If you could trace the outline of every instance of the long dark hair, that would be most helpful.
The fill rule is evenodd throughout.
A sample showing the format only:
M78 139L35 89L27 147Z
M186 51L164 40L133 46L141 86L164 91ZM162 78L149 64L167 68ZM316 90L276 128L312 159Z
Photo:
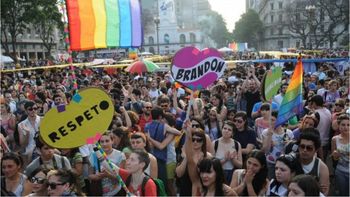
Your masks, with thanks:
M206 145L207 141L206 143L206 138L205 134L203 130L199 129L199 131L192 132L192 137L195 136L197 136L201 138L202 140L203 138L203 143L201 149L204 155L203 154L204 158L207 157L207 152Z
M212 167L216 174L215 187L215 192L214 196L224 196L223 186L224 182L224 174L222 166L220 160L216 158L213 158L209 159L205 158L199 162L197 166L199 173L210 173ZM202 187L203 187L204 195L205 196L206 196L208 191L208 187L204 186L202 180L203 179L200 179Z
M302 189L305 194L305 196L318 196L320 193L320 188L318 183L313 176L309 175L308 175L300 174L302 175L295 176L292 180L291 182L297 183L298 186Z
M268 172L266 161L265 153L264 152L260 150L255 149L250 152L247 159L247 160L250 158L254 158L258 160L261 165L261 169L259 171L254 177L252 184L255 192L257 194L259 194L262 189L265 185ZM248 196L248 191L246 186L243 191L242 196Z

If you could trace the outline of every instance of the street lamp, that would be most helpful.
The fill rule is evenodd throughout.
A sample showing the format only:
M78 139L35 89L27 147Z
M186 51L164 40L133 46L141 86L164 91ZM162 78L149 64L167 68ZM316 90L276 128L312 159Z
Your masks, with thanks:
M310 32L314 32L312 33L316 34L314 24L313 26L313 21L316 8L316 6L314 5L307 5L305 8L306 11L309 12L310 18L309 16L310 26ZM309 36L309 45L310 45L309 49L311 50L312 48L312 44L311 33Z
M159 16L155 16L157 17L154 17L154 22L156 26L156 30L157 44L157 54L159 55L160 54L159 45L159 26L160 20Z

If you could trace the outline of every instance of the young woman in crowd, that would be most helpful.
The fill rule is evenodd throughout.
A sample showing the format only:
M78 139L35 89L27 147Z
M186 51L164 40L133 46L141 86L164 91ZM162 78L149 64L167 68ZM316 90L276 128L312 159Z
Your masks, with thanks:
M1 177L1 191L3 196L24 196L28 195L31 191L32 189L30 183L27 179L27 177L22 173L22 168L23 162L20 156L15 153L11 152L7 153L5 153L1 160L1 164L3 177Z
M48 183L47 179L47 175L50 170L39 167L33 171L29 178L30 183L31 181L32 187L32 193L27 196L30 197L35 197L44 196L48 196L48 187L47 183Z
M268 178L271 179L275 176L275 167L276 159L277 159L279 155L283 154L285 150L285 146L293 139L293 134L291 130L283 128L281 125L276 128L273 127L268 129L265 129L262 134L263 138L263 145L261 150L265 152L266 153L267 165L269 173L268 174ZM272 111L271 114L271 125L275 125L278 113L277 111Z
M270 109L270 104L268 103L263 103L260 108L261 117L255 119L255 129L257 136L257 142L260 146L261 148L262 144L262 134L263 130L267 129L269 127Z
M214 142L215 157L219 159L222 164L224 170L225 180L226 183L231 183L232 176L234 169L237 169L242 168L242 153L241 148L239 142L238 142L232 138L233 133L236 128L232 121L225 121L222 130L222 137L215 141Z
M203 134L201 138L196 137L193 133L195 130L189 126L191 126L189 121L185 123L186 131L185 154L186 152L187 158L186 156L187 161L188 169L198 169L196 170L188 170L189 176L192 182L192 195L201 196L236 196L235 192L227 185L224 182L224 175L221 163L219 159L213 158L204 158L196 163L196 159L192 156L193 154L193 146L195 146L195 143L203 141L205 139Z
M267 193L268 196L287 196L288 192L288 186L291 180L295 175L302 174L303 172L301 168L295 155L293 154L290 154L286 155L281 155L281 156L277 158L275 168L275 178L270 181L270 184Z
M118 183L118 182L116 177L112 177L110 176L106 173L104 168L98 160L95 153L91 153L90 157L91 163L93 168L90 168L89 179L94 182L96 181L96 185L100 181L102 185L102 189L103 195L115 195L120 191L121 187ZM125 156L122 152L112 148L113 142L112 134L109 132L105 132L101 137L99 141L103 150L107 155L111 162L118 166L123 167L124 167L125 161Z
M293 134L294 140L298 140L301 132L303 129L310 128L315 128L317 127L319 122L315 115L313 114L309 114L311 115L305 115L302 120L298 128L297 128L293 130Z
M320 188L318 183L313 176L309 175L307 175L301 174L303 175L298 175L293 178L290 183L288 187L289 193L288 192L288 197L293 197L300 196L298 197L317 196L324 197L324 195L320 192Z
M53 170L49 171L47 176L48 182L47 181L48 188L48 192L49 196L69 196L73 197L78 196L86 196L82 193L80 189L80 185L76 182L76 176L73 172L69 170L60 169L58 170Z
M222 136L222 134L221 129L223 125L223 121L220 118L216 107L212 107L209 112L209 117L205 122L205 133L209 135L211 141L212 141L216 140Z
M255 149L250 152L247 159L246 164L246 169L239 169L234 171L232 179L230 186L239 196L264 196L268 188L269 182L267 178L267 169L265 153L259 150Z
M82 155L79 151L79 148L74 148L70 149L61 149L61 155L67 157L72 167L72 171L77 175L77 181L81 188L84 192L86 191L83 173L83 159Z
M225 105L224 104L223 99L223 95L218 94L214 94L211 98L211 103L215 108L216 106L216 110L218 114L218 116L217 117L219 121L223 121L226 120L227 113L227 109Z
M335 174L336 186L338 187L339 191L339 195L344 196L349 196L349 173L350 147L349 132L350 119L348 114L342 114L337 118L339 130L340 134L333 137L332 139L331 146L333 159L337 161L336 169L335 170Z
M207 145L206 147L207 140L206 135L205 135L203 130L201 129L199 125L201 125L196 120L192 120L190 125L193 129L191 133L192 139L193 142L191 147L192 149L191 155L187 158L187 152L185 151L185 147L182 148L181 156L179 158L177 163L176 172L177 182L180 196L191 196L192 194L192 182L190 178L189 173L190 169L188 165L188 158L190 157L195 161L192 161L196 164L201 160L204 158L211 158L211 154L207 151ZM187 132L186 135L187 137Z
M16 127L16 117L12 112L11 114L10 106L6 103L0 105L0 109L1 119L0 117L2 131L1 131L4 136L5 136L10 149L12 150L16 147L14 135Z
M157 161L155 157L150 153L149 153L150 149L149 144L147 138L144 133L140 132L136 132L130 135L130 141L132 150L141 150L147 152L149 155L150 161L149 165L148 165L144 171L147 174L151 177L155 179L158 177L158 172Z

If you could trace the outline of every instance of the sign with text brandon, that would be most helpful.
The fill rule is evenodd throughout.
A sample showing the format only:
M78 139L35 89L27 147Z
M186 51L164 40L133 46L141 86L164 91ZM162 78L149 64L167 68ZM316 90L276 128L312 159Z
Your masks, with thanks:
M217 80L223 75L225 70L227 66L225 62L222 58L220 53L215 49L211 48L207 48L201 51L194 47L186 47L179 50L175 55L172 62L171 68L171 72L174 79L178 82L194 91L202 89L207 87Z
M45 115L40 126L40 136L48 145L57 148L72 148L81 146L85 144L91 144L97 141L102 134L107 130L112 120L114 112L114 106L108 94L100 88L87 88L74 95L72 101L67 105L60 105L49 110Z

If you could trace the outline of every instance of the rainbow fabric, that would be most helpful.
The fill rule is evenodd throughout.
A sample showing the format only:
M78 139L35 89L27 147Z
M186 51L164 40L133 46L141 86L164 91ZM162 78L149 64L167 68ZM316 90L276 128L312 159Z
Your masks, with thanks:
M303 99L302 95L303 73L303 67L302 63L301 58L299 58L292 77L282 101L281 105L279 109L278 116L275 124L275 128L283 124L291 118L296 115L297 115L303 111Z
M92 49L112 47L140 47L142 43L141 9L139 0L66 0L66 4L69 24L70 46L72 51L88 50Z

